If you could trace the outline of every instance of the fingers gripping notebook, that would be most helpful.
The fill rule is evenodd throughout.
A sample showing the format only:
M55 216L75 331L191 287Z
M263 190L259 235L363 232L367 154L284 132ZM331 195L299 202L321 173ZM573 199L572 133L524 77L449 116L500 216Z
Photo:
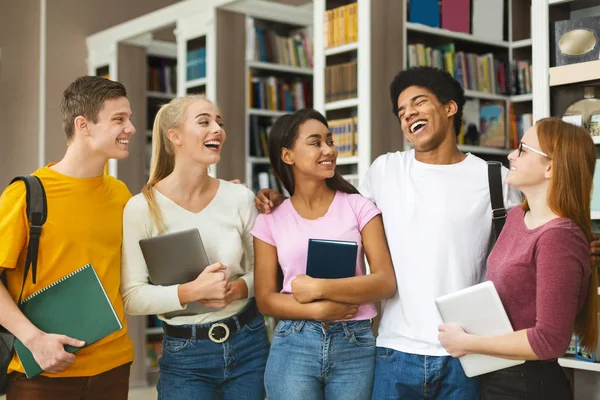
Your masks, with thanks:
M72 338L84 341L86 347L119 330L123 327L92 265L88 264L26 298L20 305L21 311L35 326L45 333L65 335ZM31 378L43 372L35 360L32 353L19 340L15 340L14 347L27 376ZM82 349L70 346L65 346L65 350L71 353L75 353Z

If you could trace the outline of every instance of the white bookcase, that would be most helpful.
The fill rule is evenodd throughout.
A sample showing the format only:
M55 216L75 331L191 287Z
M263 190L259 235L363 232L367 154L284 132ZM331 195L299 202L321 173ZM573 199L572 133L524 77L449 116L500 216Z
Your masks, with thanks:
M509 70L513 60L531 60L531 33L529 27L530 0L497 0L504 1L506 15L505 19L508 24L503 40L492 40L478 37L468 33L450 31L450 30L432 27L417 23L409 22L407 9L408 5L408 0L403 1L405 7L403 24L404 36L402 51L406 53L408 49L408 44L419 42L430 43L434 46L439 44L454 43L462 51L478 54L492 53L496 57L506 62ZM514 144L509 141L510 137L511 121L510 116L512 110L517 116L531 113L532 93L515 95L505 94L498 94L469 90L465 90L465 96L467 100L492 101L498 102L504 105L505 123L505 130L509 143L505 148L468 145L458 145L463 152L469 152L486 159L491 158L506 162L506 156L514 149ZM408 66L408 57L405 57L404 67ZM405 146L410 147L410 143L405 140ZM525 18L526 24L522 23Z
M555 67L551 67L550 54L554 49L550 37L551 23L558 20L575 19L594 16L600 16L600 5L597 1L579 0L532 0L532 21L533 87L534 98L533 103L534 121L551 116L560 117L568 105L564 101L570 102L574 100L570 90L582 90L580 84L587 82L597 85L600 80L600 64L596 62L573 64ZM574 389L575 400L600 400L600 363L594 363L578 360L571 357L563 357L558 361L568 372L573 383ZM591 219L600 219L600 215L592 212ZM600 140L594 136L595 145L600 144Z

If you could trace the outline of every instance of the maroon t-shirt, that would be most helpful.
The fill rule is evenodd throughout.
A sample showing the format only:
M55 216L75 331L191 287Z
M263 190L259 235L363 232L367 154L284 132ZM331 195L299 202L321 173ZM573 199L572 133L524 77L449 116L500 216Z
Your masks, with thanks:
M487 280L493 281L515 331L526 329L529 342L536 355L543 360L555 359L563 355L567 349L571 338L576 315L580 311L586 300L591 269L589 244L583 231L572 220L565 218L557 218L535 229L528 229L524 222L525 211L519 206L513 208L508 214L505 226L487 261Z

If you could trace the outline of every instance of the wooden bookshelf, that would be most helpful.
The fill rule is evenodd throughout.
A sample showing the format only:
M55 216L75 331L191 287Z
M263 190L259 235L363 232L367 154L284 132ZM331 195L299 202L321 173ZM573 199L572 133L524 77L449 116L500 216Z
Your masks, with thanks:
M402 141L395 119L391 113L383 111L390 109L388 96L389 84L392 78L402 65L403 53L391 50L403 39L403 32L398 27L398 18L402 17L404 11L402 2L391 0L362 0L352 1L318 0L313 2L314 20L315 73L314 78L314 96L315 108L326 116L335 135L337 127L341 126L340 140L334 139L339 149L345 149L351 137L352 150L339 157L337 163L339 172L357 186L376 157L388 151L398 150L402 148ZM350 78L353 82L343 90L350 91L339 96L333 95L327 81L340 72L334 69L356 61L356 73L351 73ZM336 15L348 22L346 31L335 33L333 25L338 23L332 20ZM352 121L353 129L344 129L346 122ZM371 132L387 132L381 135L372 135ZM346 77L340 80L345 84L350 80ZM326 32L332 33L325 37Z
M239 75L244 78L245 93L241 121L246 123L243 128L244 140L239 143L244 145L245 163L245 183L254 191L267 187L281 190L281 186L271 170L268 155L267 140L270 127L276 119L295 110L312 106L313 59L312 38L312 14L306 10L291 6L279 5L280 10L288 15L286 19L275 18L266 12L243 10L240 26L244 26L244 32L238 39L246 48L240 53L246 56L239 60L242 70Z
M505 19L507 23L502 39L491 40L465 32L457 32L410 21L406 7L403 15L404 43L403 50L406 55L404 64L405 68L414 65L439 65L435 58L421 58L422 53L414 53L421 45L425 52L439 50L444 58L443 68L450 71L460 82L461 72L457 70L456 53L465 52L466 66L462 74L468 73L469 78L461 82L465 90L465 95L469 103L465 108L465 131L468 123L474 123L479 131L479 120L472 112L482 106L498 107L504 117L505 149L476 144L459 136L460 148L487 159L496 159L506 163L505 155L517 144L519 135L528 127L532 112L532 82L529 72L532 58L531 51L530 0L504 0ZM479 58L479 62L493 63L495 73L489 76L498 80L494 82L484 84L485 91L481 89L481 79L488 82L488 77L471 77L471 73L474 57ZM454 53L454 70L448 66L446 58L450 48ZM502 67L505 73L501 81L498 77L499 72ZM405 141L404 146L410 147L409 143ZM514 67L518 72L512 73Z
M592 81L600 81L600 60L586 62L554 67L549 68L550 86L568 85L571 84Z

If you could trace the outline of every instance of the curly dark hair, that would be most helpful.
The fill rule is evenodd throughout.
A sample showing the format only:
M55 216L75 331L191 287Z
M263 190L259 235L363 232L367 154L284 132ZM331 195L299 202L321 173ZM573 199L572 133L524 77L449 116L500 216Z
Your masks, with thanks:
M454 127L456 136L460 132L463 121L463 108L465 104L465 99L464 90L457 80L452 77L447 71L432 67L421 66L419 67L412 67L399 72L394 78L390 86L390 94L393 114L397 117L398 113L398 98L403 91L409 87L414 86L422 87L433 93L442 104L446 104L453 100L457 105L457 111L454 117Z

